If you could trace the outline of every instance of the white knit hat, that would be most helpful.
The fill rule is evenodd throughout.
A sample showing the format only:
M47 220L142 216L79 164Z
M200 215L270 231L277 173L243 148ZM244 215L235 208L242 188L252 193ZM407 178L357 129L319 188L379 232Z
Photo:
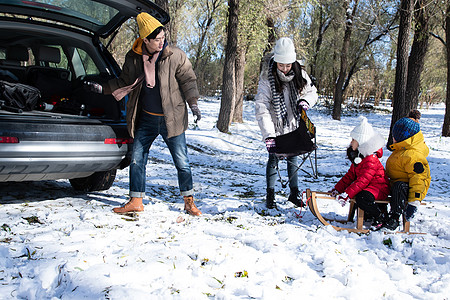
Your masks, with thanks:
M366 142L373 136L374 132L373 128L372 127L368 122L367 118L362 116L360 118L359 116L360 123L350 132L350 136L360 144L360 145L365 143Z
M374 129L368 122L367 117L359 116L360 124L355 127L350 133L350 136L357 141L359 145L358 148L359 152L364 156L366 156L376 151L382 147L385 143L384 138L376 131Z
M286 64L294 63L296 60L296 55L295 48L293 42L290 38L284 37L277 40L277 41L274 48L274 61L279 63Z

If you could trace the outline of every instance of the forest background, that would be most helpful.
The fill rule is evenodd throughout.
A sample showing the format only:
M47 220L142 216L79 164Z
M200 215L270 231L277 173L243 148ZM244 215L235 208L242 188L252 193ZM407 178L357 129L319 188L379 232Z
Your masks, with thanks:
M444 136L450 136L450 94L447 89L450 70L450 0L246 0L158 0L154 2L170 14L170 21L165 25L167 42L181 48L187 53L197 76L200 93L206 96L218 96L221 100L221 107L218 116L217 126L220 131L227 132L231 122L242 122L243 101L253 99L257 89L262 57L271 51L276 40L283 35L292 38L297 50L297 55L314 81L322 98L330 109L332 119L340 120L341 114L350 108L355 109L367 107L366 103L374 104L389 103L393 106L391 126L413 108L420 109L433 103L446 102L446 110L442 132ZM125 55L138 35L137 23L133 19L122 25L114 39L105 42L121 66Z

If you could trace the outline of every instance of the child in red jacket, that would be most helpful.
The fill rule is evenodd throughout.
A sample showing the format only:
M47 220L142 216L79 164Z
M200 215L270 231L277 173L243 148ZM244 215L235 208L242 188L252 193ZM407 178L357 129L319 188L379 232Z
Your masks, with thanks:
M383 200L387 198L390 192L389 181L384 168L379 159L383 153L382 148L385 144L385 140L379 133L374 130L365 117L360 117L360 124L353 129L350 134L352 140L347 150L347 155L352 164L348 172L344 175L330 192L344 206L349 199L355 198L357 206L364 210L366 214L368 214L375 219L371 227L372 230L378 230L386 219L386 215L375 202L375 200Z

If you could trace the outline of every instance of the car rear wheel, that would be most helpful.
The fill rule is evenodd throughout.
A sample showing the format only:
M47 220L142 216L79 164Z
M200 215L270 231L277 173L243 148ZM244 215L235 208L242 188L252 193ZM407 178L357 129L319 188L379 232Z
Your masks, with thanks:
M71 179L69 180L72 186L75 190L88 192L93 191L107 190L111 187L115 179L116 173L116 169L108 171L97 172L87 177Z

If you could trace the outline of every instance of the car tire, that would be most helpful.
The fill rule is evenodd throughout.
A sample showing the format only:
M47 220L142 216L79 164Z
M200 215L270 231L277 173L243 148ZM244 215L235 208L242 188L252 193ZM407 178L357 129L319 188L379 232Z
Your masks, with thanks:
M104 190L108 190L112 185L115 179L117 169L101 172L97 172L87 177L81 178L69 179L70 183L75 190L87 192Z

